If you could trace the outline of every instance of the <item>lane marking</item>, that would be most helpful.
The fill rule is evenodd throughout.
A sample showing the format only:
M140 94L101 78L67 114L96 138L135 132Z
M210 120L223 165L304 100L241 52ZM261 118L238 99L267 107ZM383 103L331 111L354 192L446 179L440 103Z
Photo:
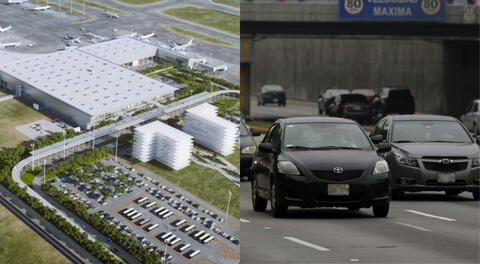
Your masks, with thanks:
M313 244L299 239L294 237L284 237L284 239L288 240L301 245L312 248L313 249L320 251L330 251L330 249Z
M431 230L424 228L409 224L400 222L394 222L394 223L404 226L413 228L421 231L430 232Z
M250 223L251 221L244 219L240 218L240 222L246 223Z
M414 210L404 210L404 211L420 215L424 216L438 219L446 221L450 221L452 222L457 220L455 219L450 218L439 216L438 216Z

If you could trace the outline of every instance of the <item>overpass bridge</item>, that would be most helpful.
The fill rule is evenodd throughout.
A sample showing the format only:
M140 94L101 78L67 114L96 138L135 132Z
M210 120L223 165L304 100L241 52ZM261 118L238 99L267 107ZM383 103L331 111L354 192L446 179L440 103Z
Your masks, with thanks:
M445 1L440 0L444 7L444 15L441 19L429 20L346 19L341 17L340 6L344 0L286 0L282 1L264 0L241 1L241 109L246 115L250 114L250 97L255 96L264 84L281 84L290 99L313 101L327 89L335 87L347 89L359 89L364 88L376 90L386 85L403 86L409 87L416 100L416 110L421 112L454 115L458 118L471 100L479 97L479 48L480 21L479 6L445 5ZM381 2L386 0L364 0L364 2Z

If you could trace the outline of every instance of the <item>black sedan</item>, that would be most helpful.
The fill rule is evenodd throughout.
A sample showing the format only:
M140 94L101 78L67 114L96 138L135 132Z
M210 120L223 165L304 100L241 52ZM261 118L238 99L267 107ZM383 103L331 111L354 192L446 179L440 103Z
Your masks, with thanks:
M372 115L371 110L371 106L368 99L365 95L361 94L344 94L336 97L334 101L330 106L331 110L330 113L335 116L349 118L356 120L361 120L370 121Z
M241 151L240 152L240 172L242 177L247 177L250 181L250 169L252 162L253 156L257 148L256 144L253 137L261 135L259 131L252 131L246 123L242 115L241 114L240 125L240 147Z
M388 214L390 197L389 169L387 162L378 156L376 152L383 152L391 150L388 144L380 144L377 150L357 122L345 119L324 117L310 117L308 118L291 118L277 120L272 126L260 145L254 157L252 167L252 203L255 211L266 211L267 200L271 200L271 211L274 217L282 217L286 215L288 206L309 207L345 207L351 210L372 207L375 216L384 217Z
M370 136L374 143L387 142L391 144L391 151L383 155L388 162L391 173L392 193L395 198L403 195L405 191L443 191L448 195L456 195L465 191L472 192L475 200L479 199L479 185L480 171L479 148L474 139L463 125L456 119L452 117L428 115L399 115L395 116L387 116L379 121Z

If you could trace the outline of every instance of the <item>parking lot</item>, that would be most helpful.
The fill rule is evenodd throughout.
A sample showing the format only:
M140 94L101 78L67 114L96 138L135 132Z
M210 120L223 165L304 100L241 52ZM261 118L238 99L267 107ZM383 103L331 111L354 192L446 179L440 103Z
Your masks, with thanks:
M220 211L162 178L147 171L138 173L131 167L120 164L108 159L103 162L86 169L82 168L80 172L87 176L78 177L78 172L61 176L53 183L56 187L71 194L72 198L84 202L92 213L96 213L127 235L136 239L141 245L166 257L176 263L188 263L209 260L215 263L238 263L240 254L239 249L239 221L228 215L228 221L225 221L225 213ZM89 179L88 175L96 177Z

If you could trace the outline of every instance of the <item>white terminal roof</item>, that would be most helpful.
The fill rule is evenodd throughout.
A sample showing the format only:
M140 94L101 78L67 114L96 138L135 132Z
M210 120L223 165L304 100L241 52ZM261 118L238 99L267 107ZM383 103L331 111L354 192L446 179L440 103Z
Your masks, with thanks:
M160 133L164 136L171 138L174 141L192 140L192 136L180 130L170 126L162 122L158 121L154 121L145 125L135 128L136 131L139 132L147 134L151 134Z
M88 53L109 61L120 65L131 62L140 58L146 58L155 56L157 52L158 47L154 46L138 40L133 39L129 37L124 37L112 40L98 43L98 44L87 46L79 49Z
M172 86L155 80L77 49L71 49L50 54L29 58L6 65L0 65L0 70L92 116L97 116L105 113L116 112L127 106L150 100L155 97L173 93L177 89ZM137 59L142 57L137 55ZM1 56L0 61L4 61Z
M4 65L12 63L30 58L33 58L39 56L43 55L41 54L30 54L13 52L5 50L0 49L0 65Z

